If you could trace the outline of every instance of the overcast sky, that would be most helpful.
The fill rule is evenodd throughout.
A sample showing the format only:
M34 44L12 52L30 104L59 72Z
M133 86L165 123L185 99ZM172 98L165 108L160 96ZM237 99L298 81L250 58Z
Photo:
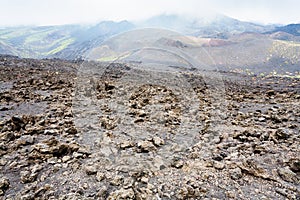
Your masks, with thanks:
M300 0L0 0L0 26L23 25L50 25L76 23L91 23L103 20L113 20L117 21L124 20L141 20L159 14L186 14L192 16L199 17L217 13L223 14L240 20L256 22L267 24L270 23L284 24L293 23L300 23Z

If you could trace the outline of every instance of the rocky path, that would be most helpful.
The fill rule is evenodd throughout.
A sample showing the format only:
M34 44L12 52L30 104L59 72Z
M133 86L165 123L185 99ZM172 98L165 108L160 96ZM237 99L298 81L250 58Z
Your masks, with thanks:
M160 73L144 71L124 65L114 65L97 74L79 73L83 64L56 60L30 60L7 57L0 57L0 198L5 199L299 199L300 189L300 103L300 79L292 79L245 77L240 75L223 73L214 77L207 74L191 72L169 73Z

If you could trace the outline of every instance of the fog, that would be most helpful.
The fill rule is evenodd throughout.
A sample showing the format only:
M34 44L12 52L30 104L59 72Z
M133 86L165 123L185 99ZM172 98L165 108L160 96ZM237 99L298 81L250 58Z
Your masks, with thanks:
M165 1L155 0L150 1L144 0L130 0L126 1L118 0L52 0L29 0L25 1L21 0L0 0L0 26L25 25L52 25L76 23L91 23L103 20L110 20L119 21L124 20L137 21L161 14L177 14L195 17L211 16L217 13L225 15L241 20L261 23L264 24L274 23L279 24L300 23L300 12L298 12L300 5L300 1L294 0L288 0L284 1L276 0L254 0L250 1L234 0L175 0L163 0Z

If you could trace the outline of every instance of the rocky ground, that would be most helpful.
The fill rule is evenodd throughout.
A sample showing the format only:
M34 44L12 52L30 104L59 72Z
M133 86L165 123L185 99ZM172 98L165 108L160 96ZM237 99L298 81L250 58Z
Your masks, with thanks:
M300 199L300 79L294 79L270 77L261 78L229 73L209 73L190 71L157 73L140 70L129 65L114 64L97 73L85 73L83 62L70 62L58 60L38 60L22 59L2 56L0 60L0 195L1 199Z

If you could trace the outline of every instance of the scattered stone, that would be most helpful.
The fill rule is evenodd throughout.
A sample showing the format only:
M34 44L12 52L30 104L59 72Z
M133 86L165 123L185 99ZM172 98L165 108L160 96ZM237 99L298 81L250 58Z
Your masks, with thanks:
M107 199L109 200L113 200L128 199L134 199L135 197L135 195L133 189L129 188L131 189L125 189L121 188L121 189L115 191L110 194Z
M122 184L124 177L120 175L118 175L114 176L110 181L110 184L115 185L113 186L118 186Z
M233 180L237 180L241 178L242 176L242 170L238 167L235 168L231 170L230 171L230 176Z
M20 137L16 142L17 146L26 145L32 145L34 142L34 137L30 135L24 135Z
M137 147L139 148L140 152L149 152L155 150L156 148L152 142L148 141L141 141L137 143Z
M134 143L132 141L126 140L127 141L122 141L121 145L120 143L120 148L123 149L134 147Z
M72 158L69 156L63 156L62 161L62 162L66 162L70 160Z
M3 132L5 133L1 133L0 138L0 139L8 142L14 140L16 137L14 133L12 132Z
M84 154L76 152L73 152L73 157L78 158L80 158L84 156Z
M227 190L226 195L228 198L235 199L236 197L236 195L234 191L228 191Z
M258 120L260 122L265 122L266 120L266 118L264 117L259 117Z
M289 164L291 170L296 173L300 172L300 159L290 159Z
M8 179L4 177L2 178L0 178L0 196L4 194L5 191L9 188L10 184L9 179Z
M154 145L159 146L166 144L165 143L163 139L159 137L155 136L154 138L153 136L153 140L152 138Z
M289 130L285 128L280 128L276 130L275 135L276 139L278 140L283 139L287 139L289 138L291 134Z
M100 199L104 199L107 198L108 194L108 190L106 186L102 186L99 190L96 195L96 197Z
M50 129L52 130L45 130L44 133L46 135L54 135L58 134L58 130L54 129Z
M149 178L143 176L142 178L141 176L141 182L144 183L148 183L149 182Z
M97 170L96 166L92 165L89 165L85 166L85 171L87 174L88 175L92 175L97 173Z
M105 74L96 74L91 77L81 77L78 68L83 61L70 62L59 60L12 59L11 63L0 55L0 88L12 80L11 89L0 91L0 172L0 194L3 199L181 199L252 199L272 199L276 198L299 199L299 174L300 170L299 151L299 79L246 77L232 73L222 72L222 89L224 93L219 94L210 76L195 75L199 71L182 70L178 75L174 67L174 74L178 79L178 86L169 81L170 77L168 73L159 73L159 77L167 85L143 84L131 84L141 75L138 68L127 68L121 64L114 63L105 69ZM75 99L80 96L81 91L93 97L83 101L82 111L78 110ZM179 89L182 81L187 81L189 86L180 91L167 86L171 83ZM129 78L132 72L138 75L127 83L122 77L124 71ZM88 126L81 126L77 119L89 120ZM195 126L199 131L192 139L189 134ZM185 138L194 142L189 146L184 145ZM185 102L189 97L196 105ZM177 144L181 137L183 145ZM154 70L148 77L156 75ZM147 75L148 70L142 70Z
M283 168L278 169L278 173L281 178L285 181L293 183L300 184L300 178L297 177L297 174L292 171L287 167Z
M214 161L213 165L214 167L215 168L219 170L221 170L225 168L225 164L221 162L217 161Z
M20 172L21 180L22 183L30 183L36 180L38 173L36 172L32 173L31 171L27 170L23 171Z
M23 118L20 116L14 116L11 118L13 123L18 124L23 124L24 122L23 123Z
M171 164L172 167L178 168L182 168L184 164L184 161L180 158L174 158Z
M96 177L99 182L100 182L105 179L105 173L103 172L99 172L98 170Z
M119 123L119 118L115 118L107 116L104 116L100 118L100 123L102 127L108 130L112 130L117 127L118 121Z
M71 128L67 128L65 131L69 134L70 134L74 135L77 134L77 129L74 127L69 127Z
M274 90L270 90L266 92L268 96L272 96L275 95L275 91Z
M135 182L134 178L130 177L126 177L128 178L124 178L123 185L124 189L132 188L134 183L135 183Z
M262 178L267 180L274 179L271 173L267 171L264 167L259 164L259 162L253 159L248 159L238 166L243 170L241 171L243 171L247 173L256 177Z

